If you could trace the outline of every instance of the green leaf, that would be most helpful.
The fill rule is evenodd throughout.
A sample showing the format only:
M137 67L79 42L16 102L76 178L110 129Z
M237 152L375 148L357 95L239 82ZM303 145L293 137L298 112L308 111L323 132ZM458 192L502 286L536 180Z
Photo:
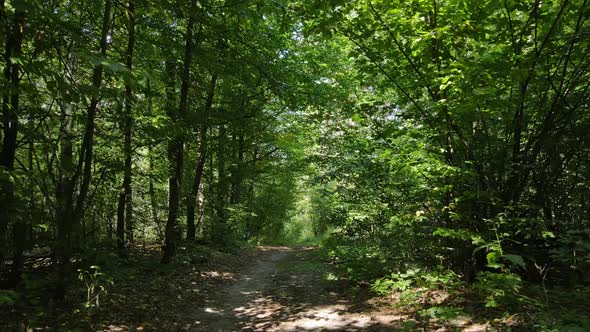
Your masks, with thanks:
M14 291L10 290L0 290L0 305L13 305L15 304L18 297L18 293Z
M499 257L499 253L494 251L495 252L491 252L486 255L486 259L488 263L489 264L493 264L497 263Z
M503 257L510 261L512 264L521 267L525 267L526 265L522 256L510 254L505 254Z
M352 121L357 122L355 123L359 123L363 122L363 118L358 114L354 114L352 117Z

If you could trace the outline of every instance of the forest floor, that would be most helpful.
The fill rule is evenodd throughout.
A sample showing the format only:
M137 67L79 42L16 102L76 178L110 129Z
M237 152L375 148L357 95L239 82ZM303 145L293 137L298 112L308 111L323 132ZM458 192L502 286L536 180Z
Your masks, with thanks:
M423 330L425 323L413 320L415 309L393 306L391 300L372 296L367 286L357 285L345 280L339 280L332 271L334 266L322 260L316 247L276 247L262 246L239 254L214 258L193 273L180 273L166 279L165 284L161 284L157 298L163 298L168 304L159 303L160 311L149 314L142 313L143 321L138 323L137 314L122 321L136 321L130 324L108 323L109 319L103 319L100 329L104 331L132 331L155 330L186 331L374 331ZM469 318L461 317L452 321L441 323L434 321L427 323L429 331L447 331L459 329L463 331L485 331L488 325L472 323ZM145 284L139 288L147 290L146 294L158 293L150 279L137 281ZM116 294L110 294L111 302L115 307L118 303L111 298ZM145 301L139 300L140 306L145 308ZM127 314L134 312L127 306Z
M78 305L66 308L48 303L17 308L10 325L18 330L29 331L44 330L53 331L310 331L488 331L490 327L485 319L476 319L463 315L443 321L414 319L421 304L401 306L392 298L375 297L367 286L338 278L333 265L323 259L316 247L279 247L262 246L233 254L225 254L214 251L187 249L181 253L175 266L162 266L157 262L158 252L152 249L127 261L128 270L117 269L114 285L100 299L100 308L85 308ZM71 297L85 298L84 288L75 293ZM0 322L8 317L0 315ZM430 294L435 297L445 294Z

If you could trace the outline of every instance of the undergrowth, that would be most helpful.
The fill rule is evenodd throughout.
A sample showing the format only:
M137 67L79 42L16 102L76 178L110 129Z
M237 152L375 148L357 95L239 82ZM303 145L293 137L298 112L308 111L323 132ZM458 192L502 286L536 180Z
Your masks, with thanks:
M442 324L463 317L472 321L488 325L492 330L531 331L590 331L590 316L587 309L590 287L581 286L571 289L560 287L550 289L544 288L537 284L522 280L519 275L512 273L499 273L499 271L480 271L473 283L467 283L461 275L440 265L432 266L421 266L417 263L408 262L394 264L403 258L385 253L378 244L329 239L322 244L321 256L335 266L337 275L332 278L347 279L359 283L368 283L371 291L387 300L391 305L411 313L418 325L406 324L407 330L412 330L421 324L436 321Z

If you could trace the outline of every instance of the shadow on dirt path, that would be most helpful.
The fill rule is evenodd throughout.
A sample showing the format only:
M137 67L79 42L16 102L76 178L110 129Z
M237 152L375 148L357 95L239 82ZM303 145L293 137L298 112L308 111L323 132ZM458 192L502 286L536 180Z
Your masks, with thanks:
M237 275L233 282L213 293L205 301L205 305L192 312L191 317L192 323L186 328L190 331L315 331L319 330L340 331L390 331L400 327L400 323L405 317L397 314L392 310L377 309L350 296L345 284L334 281L326 281L325 275L329 275L329 268L316 257L314 248L308 247L293 248L283 247L258 247L256 260Z

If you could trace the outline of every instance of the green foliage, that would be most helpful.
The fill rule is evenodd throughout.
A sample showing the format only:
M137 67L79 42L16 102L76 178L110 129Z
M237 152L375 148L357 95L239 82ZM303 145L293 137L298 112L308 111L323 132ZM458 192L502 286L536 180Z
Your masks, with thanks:
M410 270L404 273L400 273L392 274L391 277L377 279L372 286L372 290L380 294L388 294L394 291L405 291L411 288L412 285L416 282L416 278L415 278L420 271L418 268L414 270Z
M485 303L486 307L495 307L503 305L512 305L523 299L523 297L519 295L522 288L522 280L518 275L510 273L498 273L483 271L477 274L477 281L474 285L474 289L477 290L480 296L485 299Z
M590 329L590 316L586 314L582 313L563 312L559 318L555 328L548 327L544 327L544 331L560 331L569 332L586 331Z
M384 274L388 267L385 263L386 258L376 244L367 243L351 242L347 243L341 240L336 240L336 237L333 235L324 242L327 257L336 263L340 271L347 277L357 281L364 280L372 280Z
M94 265L86 269L78 269L78 279L83 282L86 288L86 297L85 308L87 309L91 308L99 310L101 297L104 299L108 292L108 287L114 285L113 278L109 275L101 270L99 266Z
M19 295L16 291L10 290L0 290L0 306L11 306L15 304L17 302Z
M402 273L398 272L394 273L387 277L383 277L378 279L371 285L371 289L377 293L383 295L388 295L394 292L400 292L403 298L407 299L413 295L414 298L424 292L418 289L423 289L434 290L441 289L449 292L454 291L462 284L457 275L453 272L449 270L429 271L423 271L417 268Z
M461 315L464 315L464 312L459 308L452 307L446 306L434 306L427 309L423 309L418 312L418 317L422 320L426 320L426 321L434 319L442 321L448 321L456 318Z
M331 98L312 116L317 122L315 146L307 151L314 175L310 192L314 230L327 236L324 242L332 260L352 279L374 281L372 289L381 294L410 290L426 282L428 268L439 265L476 291L487 306L513 312L526 304L539 311L548 300L547 285L578 285L588 281L588 200L589 176L587 128L586 103L572 104L588 98L588 90L573 77L588 78L588 71L575 73L574 67L587 64L587 41L568 39L588 27L586 2L554 2L535 9L517 2L467 4L460 2L355 1L351 2L299 4L308 16L303 28L308 40L337 41L347 58L325 60L329 66L350 74L345 79L327 70L324 77L336 79L339 85L323 85L339 98ZM538 281L546 294L525 295L525 290ZM553 81L566 88L577 93L568 94ZM562 58L572 59L571 65L564 64Z
M562 262L565 265L572 266L575 268L581 268L588 265L590 262L590 230L586 229L572 229L561 233L558 239L557 238L558 247L550 251L555 260Z

